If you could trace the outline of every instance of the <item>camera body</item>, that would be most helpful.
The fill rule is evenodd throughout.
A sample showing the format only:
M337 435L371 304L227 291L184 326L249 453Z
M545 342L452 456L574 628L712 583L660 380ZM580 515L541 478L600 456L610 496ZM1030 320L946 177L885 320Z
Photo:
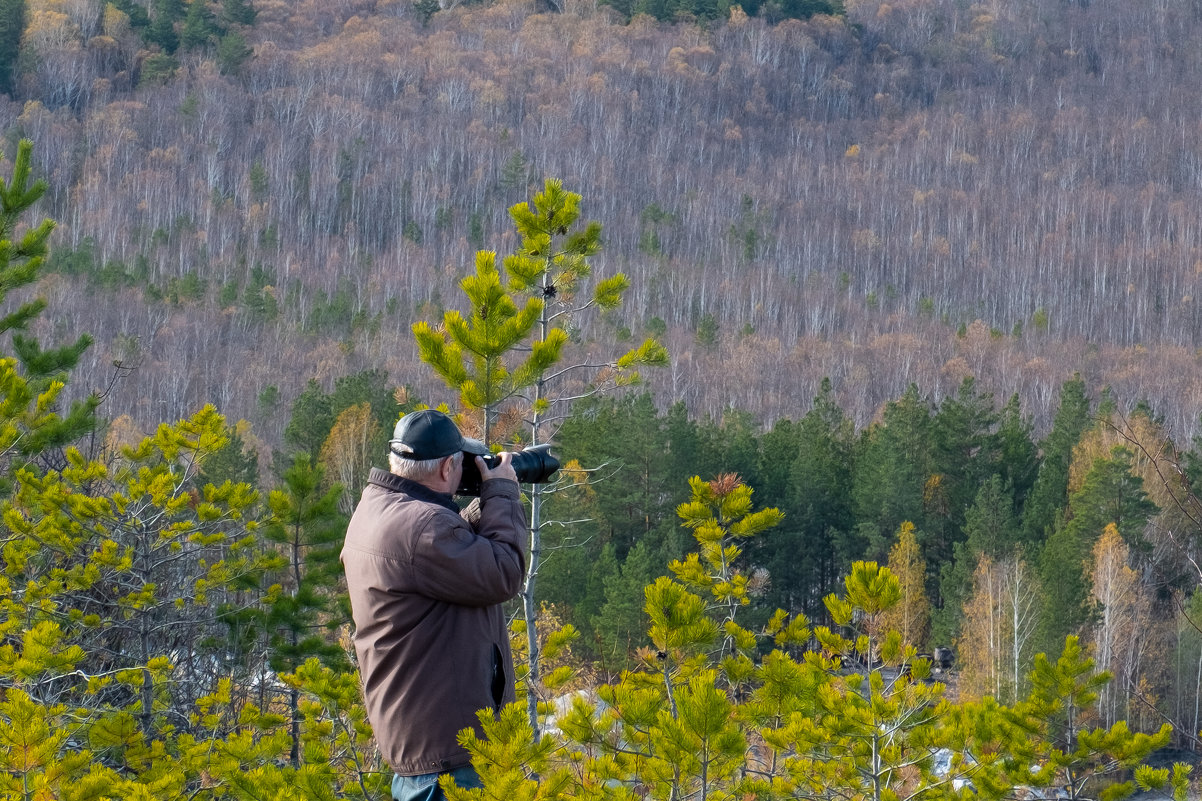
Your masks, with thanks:
M547 483L560 466L558 461L550 452L550 444L543 444L526 448L519 452L514 453L511 462L520 483ZM456 494L464 496L478 497L481 491L482 477L472 454L465 454L462 478ZM497 454L488 454L480 457L489 469L493 469L501 461Z

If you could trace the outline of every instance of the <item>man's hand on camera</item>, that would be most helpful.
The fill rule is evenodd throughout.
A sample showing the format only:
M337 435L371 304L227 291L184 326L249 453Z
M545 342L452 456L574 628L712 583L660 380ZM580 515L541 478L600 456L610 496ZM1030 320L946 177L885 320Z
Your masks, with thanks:
M498 454L499 462L491 471L480 456L474 456L483 482L495 479L507 479L517 482L517 475L511 463L514 454L510 452L503 452Z

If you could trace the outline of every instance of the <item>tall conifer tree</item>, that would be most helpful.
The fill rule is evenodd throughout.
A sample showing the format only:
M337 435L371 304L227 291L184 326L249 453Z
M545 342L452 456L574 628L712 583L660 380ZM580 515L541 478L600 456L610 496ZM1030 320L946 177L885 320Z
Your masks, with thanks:
M150 5L151 11L149 25L144 32L144 36L147 41L158 46L167 54L174 54L179 47L180 41L175 25L184 18L186 11L183 0L152 0Z
M26 0L0 0L0 94L7 94L13 96L16 86L18 58L21 38L24 30L27 10Z
M911 384L902 397L887 404L882 423L865 432L855 460L856 468L853 479L853 499L858 535L863 547L859 556L885 556L893 534L907 520L913 522L922 530L926 520L926 507L943 504L942 477L933 473L930 406L920 395L916 385Z
M939 500L936 505L928 501L928 520L926 525L931 529L924 551L927 559L932 565L944 563L950 559L953 544L963 540L964 518L982 482L999 467L1000 450L996 429L998 414L994 407L992 394L979 392L974 379L964 378L955 396L945 398L932 420L933 460L935 473L940 476Z
M777 488L768 483L762 490L765 497L779 500L786 519L767 536L753 539L747 548L757 563L767 568L770 581L761 602L771 610L779 607L793 613L822 614L822 598L836 589L837 578L846 565L862 556L862 551L849 548L849 535L853 529L851 490L855 437L853 424L834 400L831 381L824 378L810 411L797 423L791 424L789 437L766 435L761 443L762 476L771 475L773 468L786 468Z
M1090 403L1085 393L1084 382L1079 375L1062 384L1059 406L1050 432L1040 444L1041 460L1037 476L1023 510L1023 534L1025 542L1039 547L1050 534L1058 513L1067 505L1068 479L1073 449L1090 423Z
M179 35L179 43L186 49L198 49L205 48L216 40L224 33L215 16L209 9L205 0L193 0L189 4L183 19Z
M936 645L947 645L959 637L964 605L973 589L973 575L983 554L995 560L1014 555L1018 549L1020 526L1014 511L1012 498L1000 475L995 475L979 489L975 502L966 515L965 539L954 546L953 559L943 564L940 573L940 587L941 605L933 620L933 633Z

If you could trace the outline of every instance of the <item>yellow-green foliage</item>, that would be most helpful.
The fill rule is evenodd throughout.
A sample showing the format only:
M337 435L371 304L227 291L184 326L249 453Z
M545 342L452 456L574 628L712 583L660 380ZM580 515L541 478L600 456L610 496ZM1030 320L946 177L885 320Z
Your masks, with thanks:
M1058 662L1040 659L1029 698L1010 708L988 698L977 704L952 704L942 684L931 679L931 664L902 643L899 632L880 629L880 617L902 599L901 583L889 569L872 562L856 562L844 579L844 591L825 600L835 626L810 629L805 620L778 612L761 631L747 630L733 618L748 585L737 567L741 534L766 532L780 517L774 510L752 511L750 489L730 475L711 482L692 480L693 498L678 509L700 552L671 566L677 579L661 578L646 589L650 645L641 668L587 694L577 693L552 722L556 733L537 736L516 704L496 720L483 715L486 738L462 734L486 785L480 790L445 787L452 801L579 799L618 801L642 797L674 801L723 799L864 799L868 800L1006 798L1019 786L1073 788L1074 797L1123 798L1138 786L1169 786L1184 799L1188 769L1137 769L1134 782L1114 783L1117 770L1135 768L1153 749L1167 743L1168 729L1155 735L1131 734L1124 725L1105 730L1077 729L1066 738L1065 721L1082 719L1108 676L1096 673L1072 638Z
M526 412L530 407L539 415L546 414L558 399L545 386L559 371L571 370L581 380L624 385L638 380L638 367L666 364L666 350L652 338L605 364L562 365L571 329L591 307L606 310L618 307L630 281L620 273L594 282L591 296L580 297L592 270L589 258L600 251L601 224L591 221L579 228L581 195L564 190L561 181L549 178L531 203L519 203L509 210L522 242L515 252L503 259L503 269L498 269L496 252L478 251L474 271L460 282L469 310L466 314L453 310L445 312L438 326L423 320L412 326L421 358L456 392L464 409L485 412L485 433L491 435L491 423L507 406L517 403ZM518 396L537 386L530 399ZM576 383L569 395L577 395L580 385Z
M264 660L266 602L280 593L271 585L284 561L262 537L261 519L274 522L247 484L208 485L198 480L200 464L226 442L226 421L210 406L126 447L101 449L102 437L88 437L76 448L63 441L91 426L88 403L63 416L59 399L64 381L39 375L69 368L71 352L44 352L27 339L20 359L0 358L0 650L0 799L124 799L167 800L380 798L387 783L359 698L359 676L329 670L312 660L292 675L271 674ZM28 183L29 147L23 142L12 181L0 183L0 294L34 279L52 223L27 230L20 243L9 241L17 218L45 185ZM21 327L43 307L34 300L0 319L0 328ZM286 711L295 692L304 716L293 730Z
M246 485L192 487L190 479L205 453L221 446L225 421L210 408L158 431L109 462L89 460L73 450L60 471L19 470L14 494L3 505L4 519L12 521L0 584L4 640L0 648L0 681L7 688L0 703L0 797L85 799L96 798L377 798L387 782L361 705L358 675L333 671L312 660L291 675L243 674L248 662L229 660L221 614L235 603L259 604L266 577L281 561L257 539L256 494ZM290 732L285 700L293 689L300 695L301 726ZM248 695L252 680L265 683L255 694L277 712L254 705ZM289 763L295 736L300 760ZM207 691L201 671L213 666ZM190 706L194 711L185 720L176 715Z

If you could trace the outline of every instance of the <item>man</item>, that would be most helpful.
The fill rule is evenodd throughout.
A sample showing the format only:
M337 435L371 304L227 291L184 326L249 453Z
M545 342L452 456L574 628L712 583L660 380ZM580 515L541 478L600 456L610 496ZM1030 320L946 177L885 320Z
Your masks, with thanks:
M490 470L479 456L489 452L482 442L464 437L449 417L433 409L407 414L397 423L390 445L390 473L374 468L350 522L341 558L346 573L355 630L354 639L369 719L383 755L394 771L393 796L400 801L442 801L438 777L449 772L460 786L480 787L468 753L455 740L459 730L470 727L482 734L476 714L481 708L495 711L515 699L513 669L505 617L500 605L517 594L524 580L527 527L511 453L502 453L498 464ZM482 479L480 497L461 512L451 497L461 482L464 458L474 458Z

